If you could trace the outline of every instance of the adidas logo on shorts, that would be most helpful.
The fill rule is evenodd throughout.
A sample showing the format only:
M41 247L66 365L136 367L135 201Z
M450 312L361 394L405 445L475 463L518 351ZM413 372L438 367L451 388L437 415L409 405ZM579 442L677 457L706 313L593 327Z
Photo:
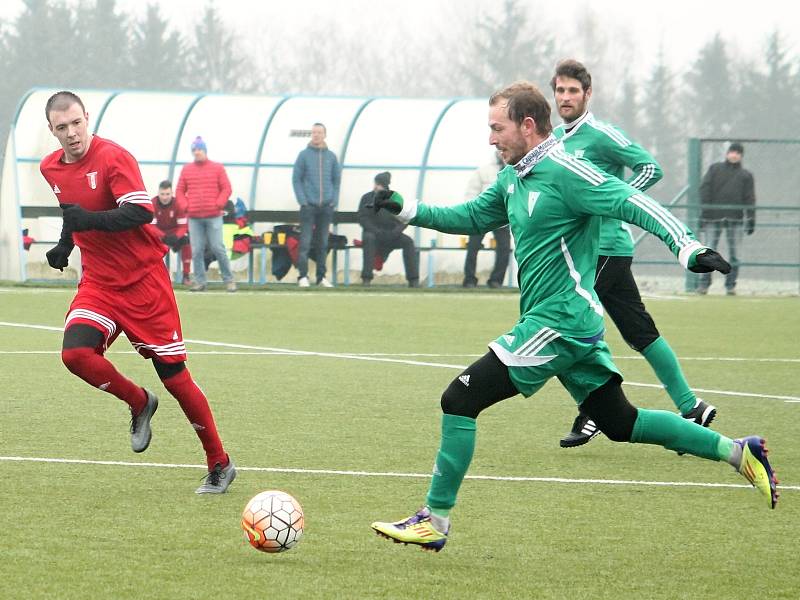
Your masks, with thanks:
M458 377L459 381L460 381L467 387L469 387L470 377L469 373Z

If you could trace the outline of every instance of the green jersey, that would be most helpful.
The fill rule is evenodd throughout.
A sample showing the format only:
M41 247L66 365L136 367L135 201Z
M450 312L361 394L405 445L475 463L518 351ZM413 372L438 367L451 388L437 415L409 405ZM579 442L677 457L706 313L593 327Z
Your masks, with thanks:
M661 238L686 268L702 247L685 225L658 203L624 182L599 170L589 162L570 155L553 135L526 154L519 164L503 168L494 184L474 199L453 207L437 207L414 203L404 208L399 216L412 224L454 234L484 234L509 223L514 238L520 290L521 319L531 319L568 337L582 339L594 337L603 331L603 309L593 288L598 251L599 217L609 217L633 223Z
M623 179L626 166L634 173L626 182L640 191L644 191L661 179L663 174L659 165L652 155L639 145L628 140L623 132L611 125L595 119L591 112L587 112L575 121L563 124L555 128L553 134L562 141L567 152L588 160L605 172L619 179ZM633 256L634 248L631 231L627 224L618 220L604 217L601 221L600 232L600 254L607 256Z

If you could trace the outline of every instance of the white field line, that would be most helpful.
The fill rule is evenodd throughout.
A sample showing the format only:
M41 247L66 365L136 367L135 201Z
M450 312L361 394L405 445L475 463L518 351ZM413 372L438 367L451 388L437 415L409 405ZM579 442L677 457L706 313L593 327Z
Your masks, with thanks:
M346 353L350 356L367 357L420 358L480 358L483 354L471 353L400 353L384 352L382 353ZM734 357L680 357L681 361L733 362L772 363L800 363L800 358L756 358ZM296 355L297 351L292 350L282 351L201 351L193 350L192 355L281 355ZM0 350L0 354L60 354L59 350ZM614 360L645 360L642 355L628 356L613 355ZM111 349L108 354L139 354L134 350L126 351Z
M312 356L373 362L389 363L428 367L453 369L463 371L467 365L460 365L393 358L381 356L368 356L355 354L308 351L273 347L190 339L183 340L188 343L208 346L275 353L302 356ZM694 391L709 394L790 401L800 401L800 397L719 390L694 388ZM0 326L4 326L62 332L63 328L59 327L6 322L0 321ZM623 385L661 389L662 385L628 381L624 381Z
M749 484L737 484L702 482L683 482L632 480L539 477L482 475L467 475L465 479L489 481L554 483L601 485L617 485L640 486L725 488L751 488ZM0 456L0 461L89 465L175 469L207 469L207 465L116 461L36 457ZM430 478L431 474L392 472L381 472L346 470L236 466L237 471L264 472L273 473L362 477L411 478ZM780 485L779 490L800 491L800 485Z

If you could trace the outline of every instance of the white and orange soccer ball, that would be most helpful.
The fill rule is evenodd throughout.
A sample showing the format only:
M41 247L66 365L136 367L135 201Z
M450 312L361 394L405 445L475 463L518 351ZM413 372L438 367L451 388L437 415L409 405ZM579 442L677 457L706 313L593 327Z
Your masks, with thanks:
M260 492L247 503L242 515L241 526L245 534L245 538L251 546L262 552L275 553L286 551L294 547L299 541L303 533L304 523L304 514L300 504L296 499L287 493L275 490Z

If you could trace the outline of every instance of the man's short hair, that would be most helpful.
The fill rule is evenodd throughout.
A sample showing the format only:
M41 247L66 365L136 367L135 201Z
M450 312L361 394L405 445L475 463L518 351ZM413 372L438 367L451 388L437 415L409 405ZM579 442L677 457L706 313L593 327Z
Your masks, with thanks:
M730 144L730 145L727 152L734 152L738 153L742 155L744 154L744 150L743 145L739 142L734 142Z
M86 112L83 102L76 94L70 91L59 91L52 95L48 100L46 104L45 111L47 121L50 122L49 115L52 111L64 111L74 104L78 104L81 108L82 112Z
M581 84L583 91L586 92L592 85L592 80L591 75L583 64L574 59L566 59L559 62L556 66L556 71L550 82L552 90L555 91L556 85L556 79L559 77L565 77L578 80Z
M313 123L312 127L322 127L325 132L326 133L327 133L327 129L325 125L323 123L319 122L314 122L316 123Z
M159 190L167 189L171 189L172 187L172 183L170 180L166 179L166 180L161 181L158 186Z
M553 131L550 119L551 109L547 100L537 87L533 83L526 81L518 81L492 94L489 100L489 105L494 106L502 100L507 100L507 110L509 118L519 126L528 116L534 120L538 135L548 135Z

